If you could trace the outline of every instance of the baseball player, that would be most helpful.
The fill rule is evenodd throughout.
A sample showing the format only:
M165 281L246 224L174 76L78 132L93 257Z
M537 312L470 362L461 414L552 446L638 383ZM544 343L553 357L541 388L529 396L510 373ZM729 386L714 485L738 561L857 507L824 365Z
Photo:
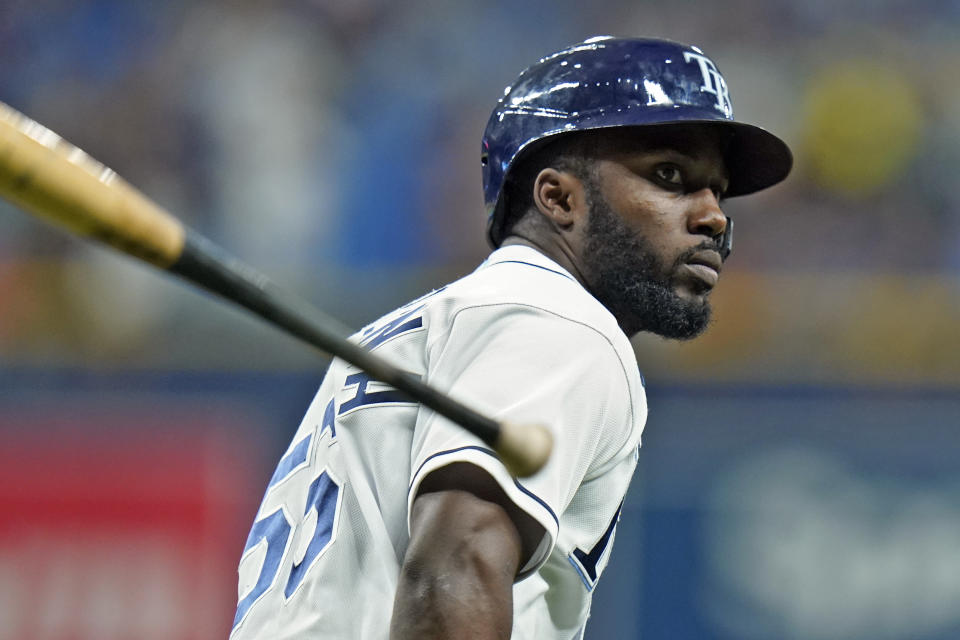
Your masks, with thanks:
M785 179L793 162L786 144L763 129L734 121L726 82L714 62L698 48L663 40L594 38L547 56L523 72L498 103L484 131L481 159L492 255L471 274L398 309L354 335L356 341L454 397L497 418L546 424L553 430L555 449L543 471L521 482L509 475L493 452L474 437L347 364L335 360L267 488L239 565L239 599L231 638L394 638L582 638L589 613L592 591L607 563L624 496L634 470L647 410L643 383L629 338L642 330L682 340L701 334L709 321L709 298L730 248L732 225L719 206L723 198L755 192Z

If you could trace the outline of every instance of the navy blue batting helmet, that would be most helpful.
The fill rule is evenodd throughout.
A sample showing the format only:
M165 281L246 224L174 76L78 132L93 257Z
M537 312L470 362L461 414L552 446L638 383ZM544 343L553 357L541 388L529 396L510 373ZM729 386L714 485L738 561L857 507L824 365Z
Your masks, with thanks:
M484 196L489 215L488 238L495 248L502 242L505 208L503 185L510 171L526 153L544 141L569 132L628 126L662 126L674 123L698 123L726 129L732 134L724 156L729 178L728 197L748 194L776 184L787 176L792 165L792 153L782 140L759 127L735 121L726 82L714 62L696 47L662 39L622 39L603 36L590 39L547 56L521 73L517 80L507 88L490 117L482 140L482 163Z

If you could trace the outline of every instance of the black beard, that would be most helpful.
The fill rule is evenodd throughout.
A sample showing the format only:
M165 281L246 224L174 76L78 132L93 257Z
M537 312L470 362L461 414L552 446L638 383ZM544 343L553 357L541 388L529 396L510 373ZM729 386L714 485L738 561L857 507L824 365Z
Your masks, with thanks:
M629 338L641 331L651 332L666 338L688 340L703 333L710 321L711 309L705 297L699 300L681 298L671 285L671 275L695 253L706 248L715 248L715 243L707 242L684 253L667 269L644 240L637 238L596 189L588 188L588 199L592 206L588 224L584 259L592 294L613 314Z

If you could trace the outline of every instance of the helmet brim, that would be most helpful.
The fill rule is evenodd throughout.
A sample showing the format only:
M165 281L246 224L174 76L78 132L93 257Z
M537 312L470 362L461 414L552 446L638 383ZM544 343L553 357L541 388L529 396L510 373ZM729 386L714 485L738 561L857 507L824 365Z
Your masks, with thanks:
M758 126L736 121L717 118L711 113L700 114L698 110L687 108L673 112L674 120L639 123L629 114L624 114L623 122L607 114L603 126L591 126L590 119L586 118L579 124L577 131L601 130L611 128L621 130L633 128L652 128L662 129L674 126L701 126L707 129L715 129L726 133L727 140L723 155L729 182L725 197L733 197L750 194L765 189L782 181L789 175L793 165L793 156L787 144L778 137ZM549 134L540 138L537 143L549 141L555 137ZM518 158L530 149L524 147L517 154ZM560 130L555 134L573 133Z
M732 121L718 121L714 120L702 123L733 133L723 155L729 179L729 185L725 195L731 197L746 195L768 188L784 180L789 174L793 165L793 156L787 144L778 137L758 126Z

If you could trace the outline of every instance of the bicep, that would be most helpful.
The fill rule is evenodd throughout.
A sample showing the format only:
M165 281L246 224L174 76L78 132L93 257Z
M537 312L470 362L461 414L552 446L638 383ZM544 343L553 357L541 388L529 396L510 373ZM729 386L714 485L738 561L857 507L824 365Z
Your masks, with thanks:
M461 535L475 531L495 541L506 557L516 554L519 562L514 574L527 563L542 539L545 532L541 524L509 498L500 484L484 469L466 462L455 462L435 470L425 477L418 487L411 513L411 541L416 536L428 537L442 535L444 530L460 530Z
M422 495L413 504L411 539L405 559L405 564L414 566L420 571L438 568L437 573L449 575L450 571L479 574L493 582L511 584L519 565L522 547L517 529L501 507L477 497L471 493L457 490L445 490Z
M508 638L512 628L512 589L524 552L524 535L509 512L510 507L488 499L495 496L493 487L485 486L480 476L487 475L482 470L470 471L471 465L450 465L468 467L460 469L455 480L435 473L427 477L413 502L410 515L411 535L399 579L391 627L392 638Z

